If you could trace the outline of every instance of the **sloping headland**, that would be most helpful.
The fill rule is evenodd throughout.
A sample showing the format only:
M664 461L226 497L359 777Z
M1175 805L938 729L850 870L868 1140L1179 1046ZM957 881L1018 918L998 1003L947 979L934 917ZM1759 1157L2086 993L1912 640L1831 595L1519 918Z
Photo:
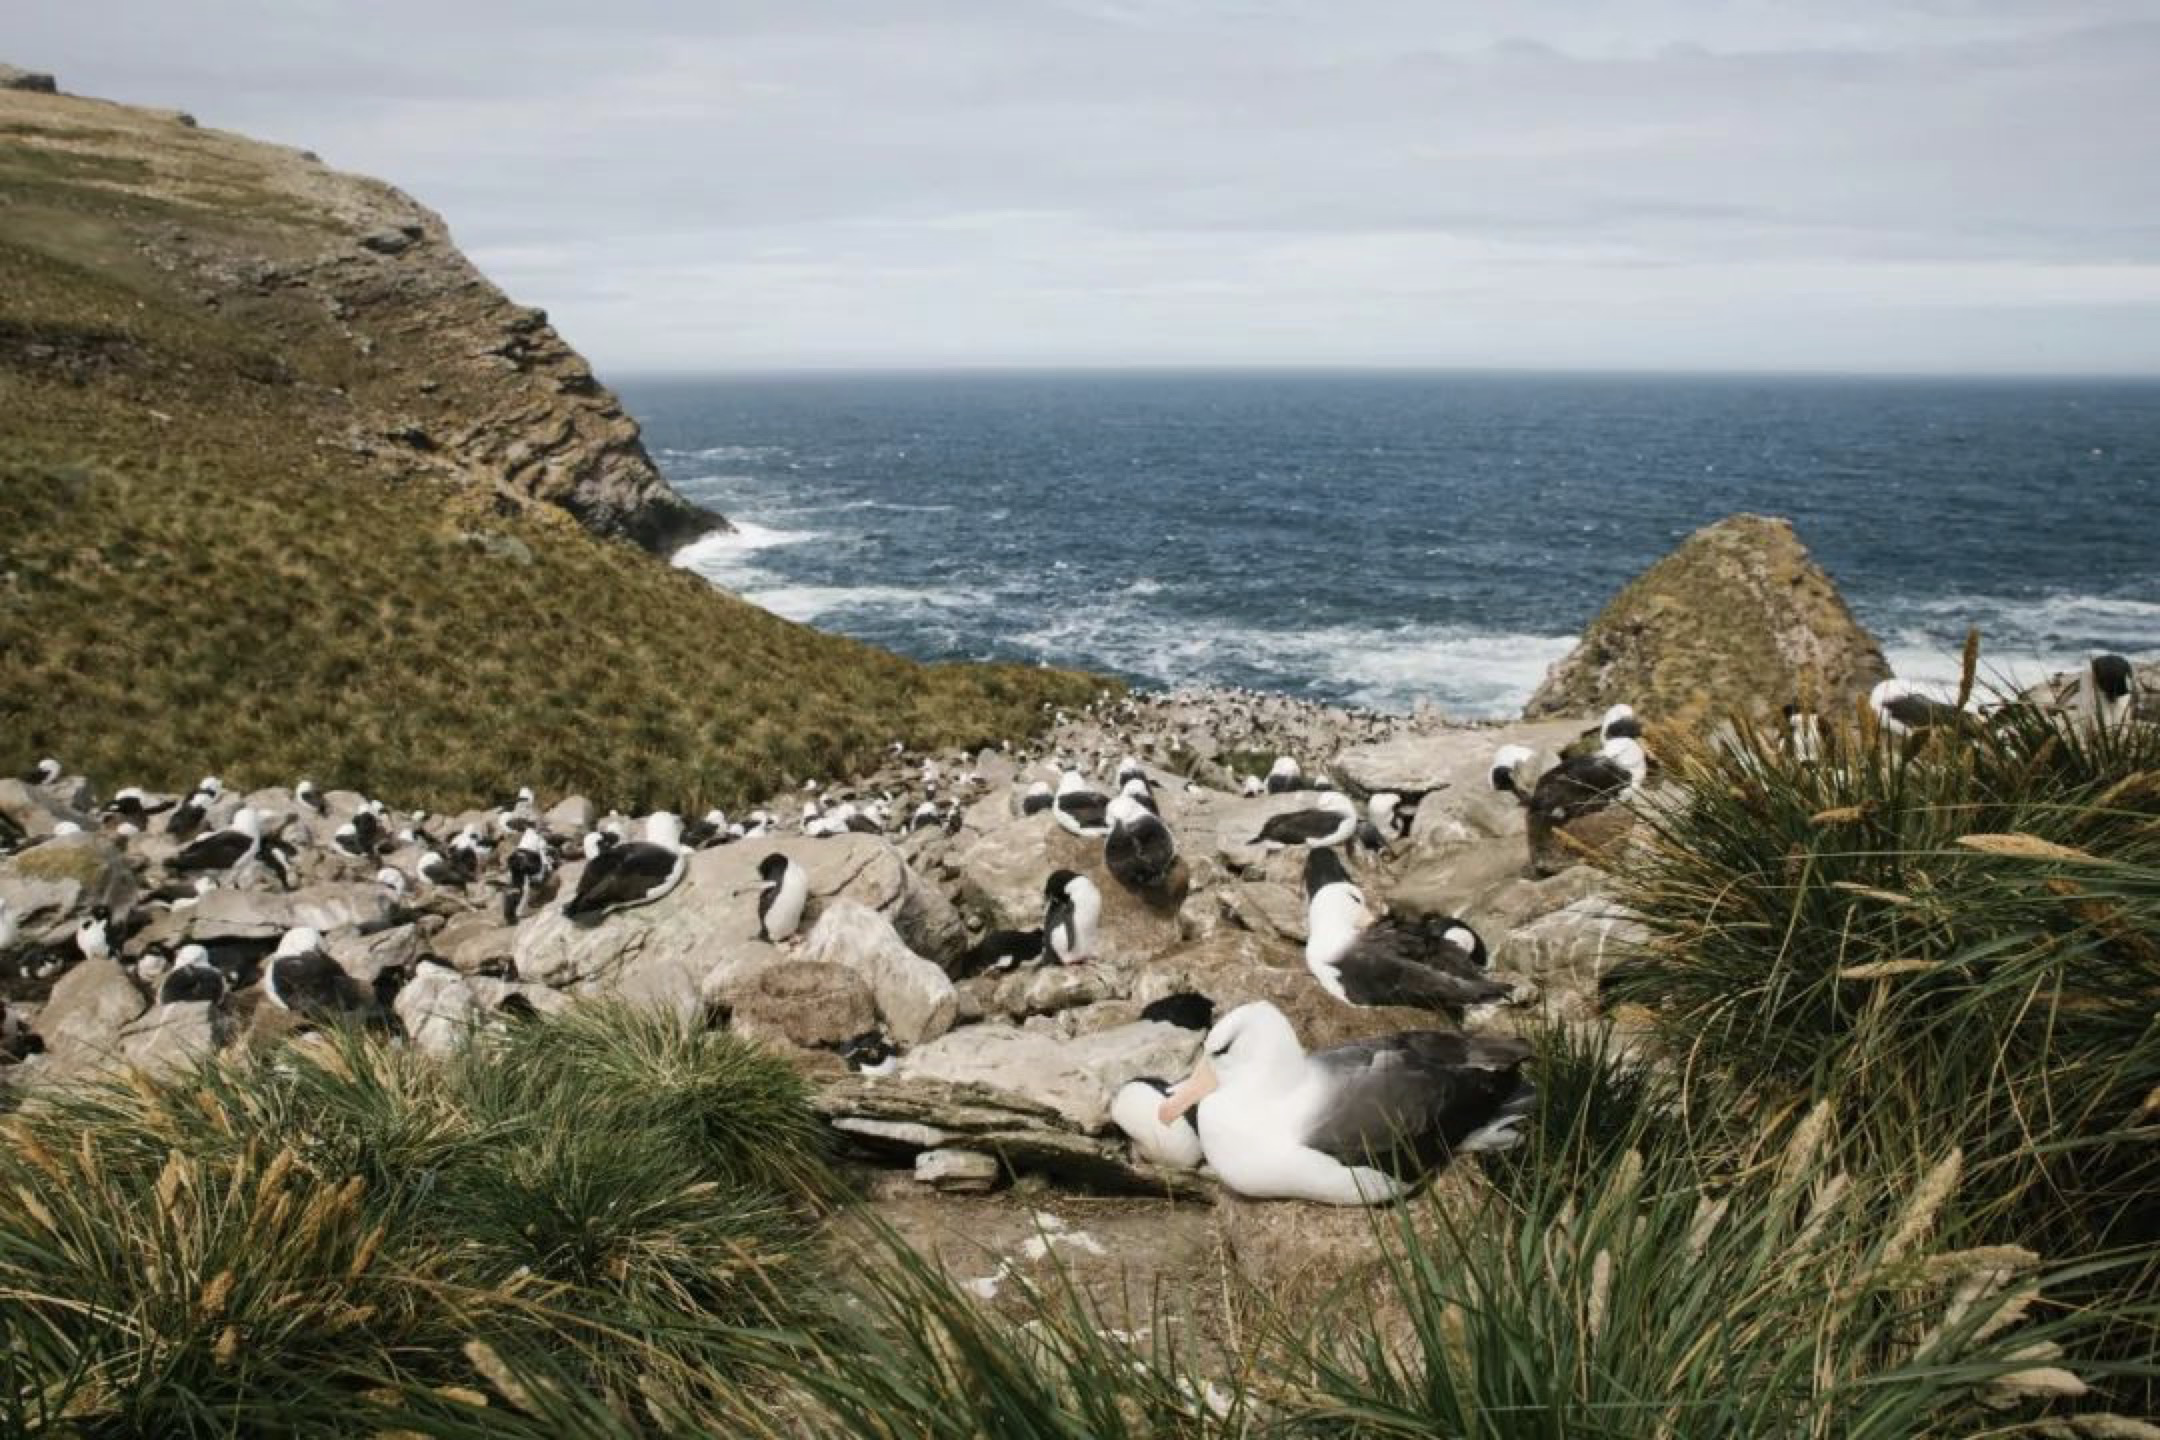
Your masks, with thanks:
M207 129L184 116L35 90L0 89L0 732L10 753L62 753L92 769L177 788L220 766L252 784L312 773L447 806L533 783L690 807L737 802L788 780L858 768L895 738L926 745L994 741L1035 728L1045 702L1073 703L1100 687L1079 677L1017 667L927 667L786 622L719 592L655 558L723 521L671 491L644 453L637 425L539 311L508 300L457 251L442 220L386 184L333 172L309 154Z

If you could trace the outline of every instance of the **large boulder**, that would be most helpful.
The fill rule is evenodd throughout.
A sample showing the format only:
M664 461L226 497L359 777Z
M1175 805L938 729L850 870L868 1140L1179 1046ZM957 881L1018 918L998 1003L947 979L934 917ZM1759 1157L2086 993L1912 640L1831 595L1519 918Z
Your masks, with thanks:
M1099 935L1100 961L1115 967L1130 967L1177 945L1183 937L1179 915L1181 886L1162 896L1142 896L1128 890L1107 872L1101 840L1072 836L1045 813L1001 823L953 857L961 901L990 927L1016 929L1040 928L1045 910L1044 888L1053 871L1070 870L1088 877L1102 893L1103 903ZM1186 842L1175 807L1165 805L1165 818L1183 846Z
M50 838L0 862L0 898L7 901L25 941L59 942L93 907L104 906L123 922L131 912L138 893L137 881L118 848L98 835L87 833Z
M778 957L773 947L757 939L758 864L770 853L786 853L803 865L810 875L810 917L843 898L882 915L915 948L923 942L943 949L916 953L948 953L962 932L948 902L909 869L892 846L877 837L852 834L828 839L788 838L724 846L692 854L683 881L663 899L586 922L573 921L553 904L519 925L511 952L521 979L671 1008L691 1017L754 968ZM562 871L561 894L574 895L580 865Z
M805 957L850 969L867 982L877 1010L893 1039L903 1045L916 1045L950 1031L957 1015L957 999L952 981L941 968L911 950L885 915L851 900L838 900L825 909L804 944Z
M221 1037L217 1007L209 1002L181 1002L156 1006L119 1033L120 1053L129 1065L152 1076L162 1077L184 1072L216 1052Z
M1592 720L1568 718L1499 726L1415 731L1343 750L1331 763L1331 772L1340 783L1357 794L1370 795L1381 791L1429 792L1417 810L1411 837L1417 847L1452 844L1479 838L1521 835L1524 826L1522 805L1514 796L1494 791L1490 785L1491 758L1502 745L1525 744L1552 763Z
M148 1003L115 959L86 959L72 966L56 983L32 1028L45 1045L45 1067L50 1076L74 1075L96 1067L119 1053L121 1029L143 1013Z
M873 1029L878 1015L870 983L856 969L827 960L781 960L756 970L729 993L729 1029L750 1038L776 1038L801 1049L833 1046Z
M1535 985L1548 1012L1568 1018L1586 1018L1595 1014L1600 977L1642 945L1649 934L1635 915L1602 895L1589 895L1512 931L1494 948L1493 967L1497 974L1523 977Z
M1595 619L1574 651L1555 664L1526 707L1527 716L1596 713L1612 703L1628 702L1653 723L1704 730L1730 712L1769 718L1794 701L1825 711L1848 707L1891 673L1878 643L1857 621L1834 586L1784 519L1742 514L1705 526L1623 589Z
M396 922L395 908L386 891L369 881L332 881L303 887L290 892L221 888L209 892L188 908L167 913L135 938L141 944L213 943L219 941L275 941L291 928L308 927L328 936L342 932L369 935L391 928Z

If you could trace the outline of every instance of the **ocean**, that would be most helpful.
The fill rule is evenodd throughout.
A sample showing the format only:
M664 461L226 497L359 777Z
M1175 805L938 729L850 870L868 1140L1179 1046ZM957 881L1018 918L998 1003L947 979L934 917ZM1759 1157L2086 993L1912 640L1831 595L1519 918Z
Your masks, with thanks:
M1739 510L1788 516L1904 676L1952 678L1966 626L1981 627L1987 669L2014 681L2078 663L2095 646L2160 658L2160 382L1368 373L1055 373L1051 372L635 378L617 387L671 482L739 527L686 549L677 561L769 610L920 658L1042 661L1112 673L1148 686L1230 684L1397 711L1428 701L1463 717L1511 714L1616 589L1700 525Z

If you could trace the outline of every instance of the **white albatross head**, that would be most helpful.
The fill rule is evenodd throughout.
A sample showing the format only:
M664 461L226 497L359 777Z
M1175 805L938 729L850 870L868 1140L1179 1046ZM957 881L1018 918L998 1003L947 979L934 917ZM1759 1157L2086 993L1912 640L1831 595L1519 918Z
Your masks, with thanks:
M1206 1037L1203 1055L1190 1076L1168 1093L1158 1110L1159 1122L1168 1126L1212 1092L1247 1089L1282 1090L1295 1087L1303 1072L1305 1051L1287 1017L1268 1001L1256 1001L1237 1007L1215 1024Z

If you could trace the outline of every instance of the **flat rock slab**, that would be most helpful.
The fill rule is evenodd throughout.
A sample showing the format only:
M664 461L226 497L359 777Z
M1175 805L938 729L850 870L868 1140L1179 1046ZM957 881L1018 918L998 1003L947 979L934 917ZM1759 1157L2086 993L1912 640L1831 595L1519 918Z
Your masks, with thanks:
M911 1052L901 1061L900 1077L991 1086L1052 1109L1075 1129L1092 1133L1107 1126L1109 1102L1121 1085L1142 1075L1176 1080L1192 1067L1202 1038L1198 1032L1150 1021L1116 1026L1069 1038L1055 1032L990 1023L962 1028Z
M815 1109L865 1153L912 1166L917 1152L954 1146L995 1155L1008 1172L1042 1174L1060 1183L1113 1194L1147 1194L1202 1198L1213 1195L1213 1181L1192 1173L1159 1171L1132 1161L1122 1140L1101 1139L1076 1132L1055 1109L983 1086L894 1077L851 1076L825 1084L812 1095Z

